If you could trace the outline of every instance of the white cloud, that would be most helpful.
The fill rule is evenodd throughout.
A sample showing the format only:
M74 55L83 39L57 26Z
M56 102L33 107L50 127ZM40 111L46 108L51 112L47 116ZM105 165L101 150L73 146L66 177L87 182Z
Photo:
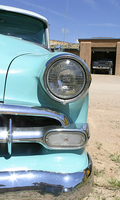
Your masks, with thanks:
M64 32L67 33L70 31L66 28L67 29L63 28L62 31L63 34Z
M118 7L116 8L120 9L120 1L112 0L107 0L108 2L112 4L112 5ZM119 2L119 3L118 4L118 2Z
M96 3L96 1L94 0L83 0L83 2L87 3L89 5L94 8L97 8Z
M79 43L78 38L75 42L75 43Z
M95 4L95 1L93 0L83 0L86 2L90 4Z

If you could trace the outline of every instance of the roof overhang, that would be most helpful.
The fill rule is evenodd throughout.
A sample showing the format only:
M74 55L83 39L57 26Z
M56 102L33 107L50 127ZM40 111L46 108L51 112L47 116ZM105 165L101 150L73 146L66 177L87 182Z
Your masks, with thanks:
M101 43L105 42L103 43L110 42L120 42L120 38L91 38L89 39L78 39L79 43L82 42L94 42L98 43L96 42L100 43L103 42Z

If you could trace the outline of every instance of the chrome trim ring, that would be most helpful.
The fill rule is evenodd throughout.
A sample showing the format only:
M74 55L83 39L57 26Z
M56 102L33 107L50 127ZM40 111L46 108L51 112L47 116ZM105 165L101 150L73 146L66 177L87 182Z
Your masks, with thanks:
M9 172L11 171L4 172L0 172L0 192L23 190L27 189L32 190L40 189L39 190L43 193L41 194L48 193L52 194L51 200L55 195L60 195L60 197L63 195L67 195L71 197L71 198L79 192L79 198L83 198L85 196L91 191L93 182L93 166L92 161L88 153L88 158L89 162L88 167L84 170L79 172L73 173L58 173L42 171L15 171Z
M77 56L75 55L64 53L65 54L60 54L56 56L55 56L49 60L46 64L46 69L44 73L43 80L43 82L45 89L49 96L55 100L64 104L76 101L77 100L80 98L87 92L91 82L91 75L88 67L84 61L83 63L83 60ZM70 59L77 62L79 64L80 64L83 69L85 73L85 78L86 78L84 87L82 91L76 96L72 98L68 99L63 99L59 98L53 94L51 92L47 84L47 75L50 67L56 62L60 60L62 60L63 59Z

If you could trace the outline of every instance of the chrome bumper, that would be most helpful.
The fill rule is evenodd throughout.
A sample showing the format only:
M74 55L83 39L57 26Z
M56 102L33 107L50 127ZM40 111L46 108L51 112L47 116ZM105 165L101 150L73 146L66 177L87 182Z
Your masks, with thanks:
M98 66L94 66L91 68L101 70L103 69L108 70L110 69L110 67Z
M77 194L77 190L78 192L79 198L83 198L85 196L91 191L93 182L93 170L92 161L89 155L88 156L89 160L89 164L87 168L84 170L79 172L73 173L59 173L40 171L24 171L0 172L0 192L14 191L21 190L34 190L39 189L41 193L41 194L48 193L49 193L55 196L62 195L67 195L71 197L73 197L74 193Z

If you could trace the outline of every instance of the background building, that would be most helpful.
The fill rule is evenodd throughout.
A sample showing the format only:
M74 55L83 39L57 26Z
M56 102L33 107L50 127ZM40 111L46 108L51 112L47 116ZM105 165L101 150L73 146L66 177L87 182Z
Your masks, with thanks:
M80 56L79 43L70 43L64 42L64 45L63 42L54 40L50 40L50 46L52 51L54 51L55 47L60 45L64 46L64 50L65 52L69 52L74 54L78 56Z
M93 38L91 39L79 39L80 53L80 57L84 60L86 60L86 62L90 69L91 69L92 64L93 60L97 60L107 58L109 58L113 60L114 67L113 74L118 75L120 75L120 39L108 38Z
M79 43L78 44L68 43L65 42L64 45L64 51L72 53L78 56L84 60L88 66L91 71L92 63L93 61L102 59L106 58L114 60L113 61L113 66L114 64L113 70L113 74L118 75L120 75L120 39L108 38L93 38L89 39L78 39ZM50 43L52 52L54 49L57 45L63 45L63 42L59 41L51 40Z

